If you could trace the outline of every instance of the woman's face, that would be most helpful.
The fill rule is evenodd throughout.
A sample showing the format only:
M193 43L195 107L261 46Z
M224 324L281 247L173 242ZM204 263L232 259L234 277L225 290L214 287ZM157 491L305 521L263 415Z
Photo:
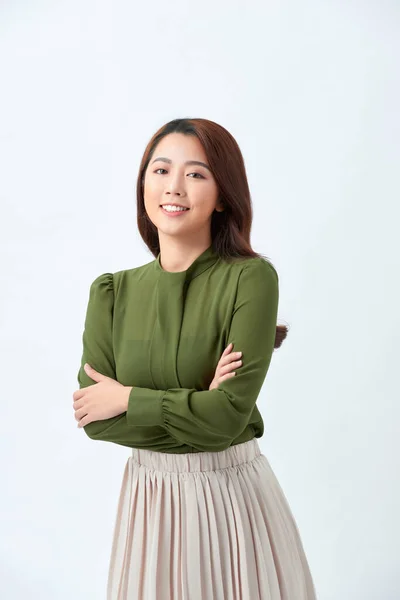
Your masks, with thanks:
M210 236L211 219L214 209L222 210L223 206L218 200L218 187L212 174L207 167L208 163L204 149L197 137L178 133L173 133L164 137L156 147L145 173L144 186L144 202L146 211L151 221L157 228L159 233L169 236L189 237L203 235L207 238ZM161 205L176 204L190 209L183 212L166 214ZM198 161L205 164L188 164L188 161Z

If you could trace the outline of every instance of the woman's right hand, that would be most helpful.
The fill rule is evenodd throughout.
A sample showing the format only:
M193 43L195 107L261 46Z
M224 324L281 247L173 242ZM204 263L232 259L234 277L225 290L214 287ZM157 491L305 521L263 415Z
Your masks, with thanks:
M242 363L240 359L242 352L231 352L233 344L231 342L224 351L217 365L215 373L214 378L209 387L209 391L210 390L218 388L219 384L225 380L229 378L234 377L236 373L232 370L236 367L240 367Z

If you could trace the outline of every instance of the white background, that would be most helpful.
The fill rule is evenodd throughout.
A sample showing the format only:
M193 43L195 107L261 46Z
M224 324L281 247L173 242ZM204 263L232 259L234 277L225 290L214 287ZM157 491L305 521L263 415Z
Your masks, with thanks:
M297 520L320 600L398 600L400 596L399 386L396 372L399 362L399 161L400 157L399 4L395 1L255 1L151 2L92 1L26 2L2 2L0 11L1 323L1 394L0 595L6 600L103 600L117 500L129 448L91 440L76 425L71 404L81 357L81 338L90 283L100 274L138 266L154 259L137 232L135 187L140 158L150 137L162 124L176 117L203 117L219 122L236 137L244 156L254 205L253 248L270 258L281 276L278 321L291 327L283 347L275 352L258 404L265 420L265 434L259 441L283 488Z

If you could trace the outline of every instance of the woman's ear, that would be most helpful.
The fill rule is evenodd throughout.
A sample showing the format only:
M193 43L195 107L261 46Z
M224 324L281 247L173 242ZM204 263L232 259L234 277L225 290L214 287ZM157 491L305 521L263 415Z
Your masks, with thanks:
M223 212L225 210L225 206L224 203L221 198L219 198L215 209L218 212Z

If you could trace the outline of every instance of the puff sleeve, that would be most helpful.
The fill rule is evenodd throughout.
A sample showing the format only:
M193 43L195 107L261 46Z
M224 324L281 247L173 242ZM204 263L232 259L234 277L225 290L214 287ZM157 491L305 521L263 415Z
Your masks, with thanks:
M116 380L115 361L112 342L113 311L114 303L113 273L104 273L97 277L90 286L89 297L86 313L82 341L83 348L81 362L77 377L80 389L97 383L90 378L84 369L84 364L88 362L96 371ZM121 415L109 419L90 423L83 427L89 437L96 436L100 430L120 420Z

